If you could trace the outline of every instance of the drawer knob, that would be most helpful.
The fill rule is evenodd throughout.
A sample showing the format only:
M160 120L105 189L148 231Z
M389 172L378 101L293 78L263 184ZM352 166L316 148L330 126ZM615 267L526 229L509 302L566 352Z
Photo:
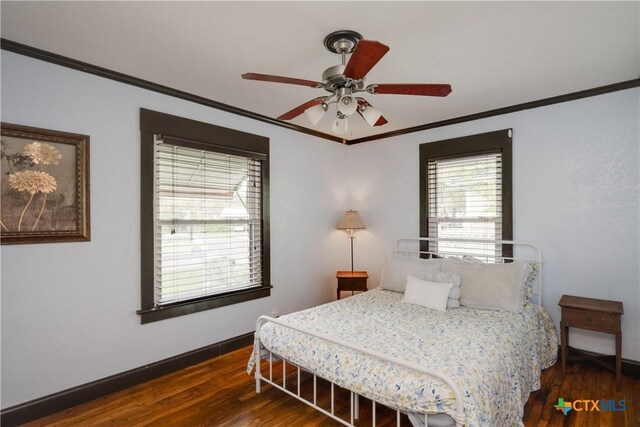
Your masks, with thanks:
M592 316L587 316L586 319L588 322L592 322L593 320Z

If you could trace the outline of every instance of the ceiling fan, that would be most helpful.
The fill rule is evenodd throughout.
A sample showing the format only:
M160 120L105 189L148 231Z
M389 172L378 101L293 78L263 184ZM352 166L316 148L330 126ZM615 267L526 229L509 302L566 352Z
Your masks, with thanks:
M348 129L346 118L356 112L365 119L370 126L380 126L388 123L380 111L374 109L368 101L356 94L363 92L371 94L393 94L446 97L451 91L451 86L447 84L373 84L365 85L365 76L389 50L389 47L377 41L363 39L359 33L349 30L340 30L327 35L324 40L324 46L331 52L341 55L341 64L327 68L322 75L322 82L256 73L244 73L242 79L291 84L325 89L330 95L315 98L279 116L277 120L290 120L304 113L314 126L318 123L332 104L337 104L337 112L332 127L333 132L344 134ZM346 54L352 54L348 62L346 62Z

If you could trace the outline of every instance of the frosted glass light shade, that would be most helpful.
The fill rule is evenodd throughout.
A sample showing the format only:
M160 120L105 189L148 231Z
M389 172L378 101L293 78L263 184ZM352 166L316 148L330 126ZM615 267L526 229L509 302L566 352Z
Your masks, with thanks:
M326 111L322 104L318 104L305 110L305 115L312 125L316 125L323 117L325 115Z
M338 106L338 110L342 115L348 116L356 112L358 104L355 99L352 95L344 95L339 99Z
M369 125L373 127L383 114L381 112L373 108L373 107L368 106L360 112L365 120L366 120Z
M332 127L332 131L339 134L345 134L348 130L348 126L346 118L342 118L336 117L333 122Z

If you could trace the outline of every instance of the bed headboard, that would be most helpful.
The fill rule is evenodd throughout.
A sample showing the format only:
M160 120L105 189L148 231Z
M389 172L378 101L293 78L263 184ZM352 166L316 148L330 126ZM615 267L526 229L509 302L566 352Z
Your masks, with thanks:
M449 238L416 237L412 238L399 238L396 242L396 251L411 253L433 257L472 257L487 263L500 263L512 261L518 261L530 263L537 269L537 276L533 286L533 292L537 304L542 306L542 266L543 262L542 253L539 247L533 243L508 240L457 239ZM504 247L511 249L508 256L501 254Z

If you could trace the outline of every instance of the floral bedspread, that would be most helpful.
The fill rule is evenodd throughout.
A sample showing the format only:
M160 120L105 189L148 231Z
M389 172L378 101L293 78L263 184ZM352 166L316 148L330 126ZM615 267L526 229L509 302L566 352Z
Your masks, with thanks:
M441 312L416 305L401 303L403 294L377 289L359 295L284 316L279 319L291 324L436 370L448 375L459 387L463 395L466 420L463 424L471 426L507 426L522 425L523 410L530 393L540 387L540 371L554 364L557 355L558 341L555 327L547 312L537 305L529 304L522 313L503 312L462 307ZM268 322L260 329L260 338L266 348L307 370L366 397L409 413L454 413L454 395L442 381L417 372ZM251 358L247 371L252 372L254 362Z

